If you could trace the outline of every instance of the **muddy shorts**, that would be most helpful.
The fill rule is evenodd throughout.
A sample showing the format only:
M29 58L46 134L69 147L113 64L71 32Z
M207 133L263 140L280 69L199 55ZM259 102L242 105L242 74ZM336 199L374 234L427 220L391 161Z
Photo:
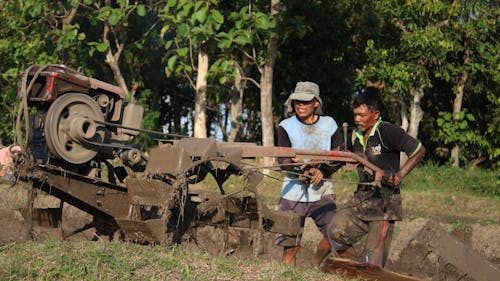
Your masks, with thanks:
M366 235L365 246L360 261L378 265L383 267L387 259L392 238L394 225L394 221L384 220L377 220L369 221L361 219L356 212L356 208L340 208L332 217L327 229L327 235L333 252L341 252L354 245Z
M298 236L277 235L275 243L276 245L288 247L301 245L300 244L304 229L305 220L308 216L313 219L319 231L326 236L327 226L334 214L336 209L335 198L335 194L323 196L319 201L313 202L303 202L293 201L281 198L279 203L278 210L283 211L292 211L301 217L301 227Z

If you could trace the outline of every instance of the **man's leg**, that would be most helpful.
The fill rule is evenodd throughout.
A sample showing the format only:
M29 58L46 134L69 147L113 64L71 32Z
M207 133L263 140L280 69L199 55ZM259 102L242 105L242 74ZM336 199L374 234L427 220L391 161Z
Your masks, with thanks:
M342 209L334 215L327 229L327 233L332 251L335 256L346 255L350 253L351 257L354 252L352 248L368 231L368 223L359 219L353 212L351 208Z
M362 257L363 261L372 264L382 267L384 267L389 253L390 244L392 240L392 236L394 225L394 221L370 221L368 229L368 233L364 252Z
M328 194L330 195L325 195L318 201L311 204L307 213L307 216L311 217L314 221L319 231L323 234L323 238L318 244L315 255L312 261L313 265L319 266L324 259L331 251L331 247L327 235L327 227L330 222L335 214L337 207L335 203L336 198L335 194Z
M282 262L286 264L295 266L296 264L296 257L300 249L300 246L293 246L289 247L284 247L282 259Z
M329 255L331 251L331 247L327 236L324 236L322 240L319 243L316 250L316 253L313 259L313 265L319 266L324 259Z
M352 246L346 249L341 251L337 251L338 257L354 260L356 260L360 257L358 255Z
M307 204L302 202L292 201L282 198L281 198L278 206L278 210L283 211L292 211L301 217L301 227L296 237L289 236L283 235L278 235L274 245L283 246L283 252L282 259L283 263L290 265L296 265L296 258L298 253L300 249L300 244L304 229L307 208Z
M320 266L322 262L331 252L331 247L327 236L324 236L323 238L318 245L316 251L316 253L313 259L313 265L318 266ZM358 257L353 247L348 247L348 248L344 250L340 250L336 253L338 257L356 260Z

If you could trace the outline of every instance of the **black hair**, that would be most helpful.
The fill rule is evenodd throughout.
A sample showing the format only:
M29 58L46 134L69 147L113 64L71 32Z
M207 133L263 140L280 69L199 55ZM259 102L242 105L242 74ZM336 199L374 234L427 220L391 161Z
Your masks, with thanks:
M381 110L381 104L378 93L378 89L373 87L369 87L356 91L351 102L351 106L353 109L358 107L362 105L366 105L369 109L374 110Z

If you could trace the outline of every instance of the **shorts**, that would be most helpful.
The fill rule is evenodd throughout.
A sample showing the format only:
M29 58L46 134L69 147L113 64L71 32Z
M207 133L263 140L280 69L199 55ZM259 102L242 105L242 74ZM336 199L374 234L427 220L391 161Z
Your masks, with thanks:
M305 220L308 217L312 218L319 231L326 236L328 224L335 213L336 208L335 199L336 198L335 194L330 194L322 197L319 201L311 202L305 202L293 201L282 198L280 198L278 209L280 211L292 211L301 217L301 228L297 236L278 235L275 242L276 245L288 247L293 246L299 246L303 235Z
M384 267L388 257L394 226L394 221L390 220L377 220L369 221L361 219L357 214L356 208L348 207L350 208L339 209L334 215L328 227L327 234L331 248L333 253L337 253L346 250L350 247L352 247L366 235L365 246L360 261L369 263Z

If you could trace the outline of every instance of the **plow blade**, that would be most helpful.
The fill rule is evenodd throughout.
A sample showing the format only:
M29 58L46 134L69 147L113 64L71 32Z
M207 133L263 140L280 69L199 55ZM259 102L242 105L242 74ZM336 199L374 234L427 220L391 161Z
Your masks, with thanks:
M119 219L115 219L116 222L121 230L125 236L127 240L141 243L145 242L156 241L160 243L166 241L166 225L167 221L166 218L161 218L157 219L143 220Z
M132 178L128 178L126 184L130 199L130 203L138 205L157 206L164 206L169 205L170 201L173 196L175 191L172 186L164 182L158 180L148 179Z
M391 281L421 281L422 279L417 278L410 276L390 271L375 265L367 263L362 263L348 259L342 258L336 258L332 259L326 259L324 266L324 271L328 273L334 273L351 277L356 278L361 278L372 281L378 280Z

